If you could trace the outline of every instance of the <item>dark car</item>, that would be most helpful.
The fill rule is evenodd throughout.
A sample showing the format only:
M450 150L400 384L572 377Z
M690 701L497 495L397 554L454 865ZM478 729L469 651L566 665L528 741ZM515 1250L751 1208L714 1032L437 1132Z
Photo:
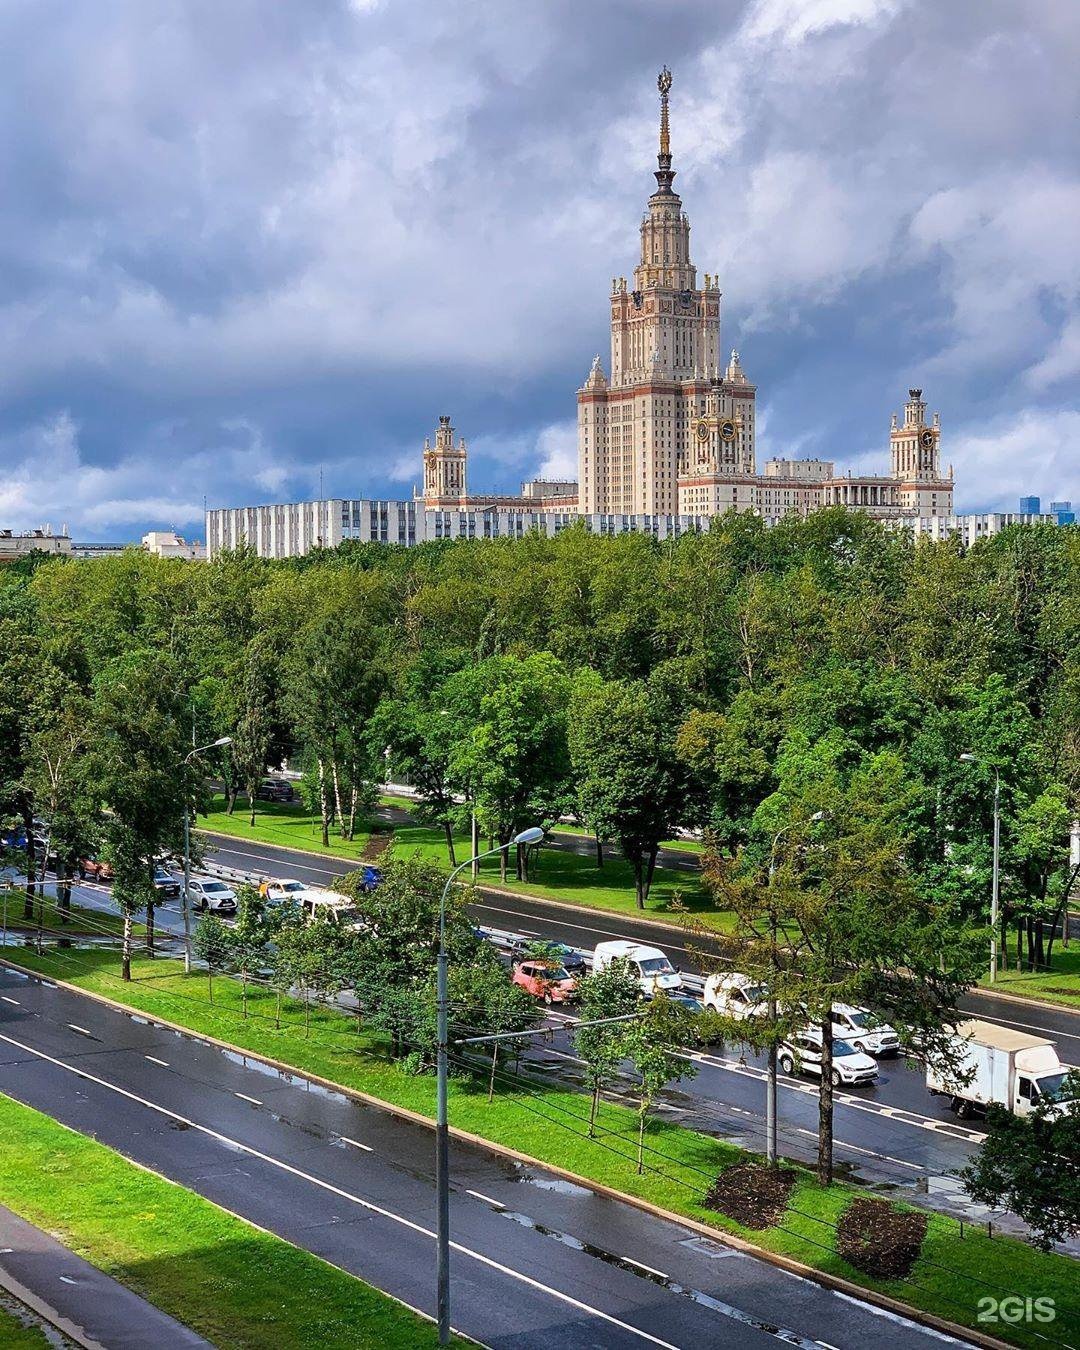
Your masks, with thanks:
M156 865L154 869L154 887L158 894L171 898L179 898L181 894L181 883L164 866Z
M560 942L545 942L541 939L521 937L513 940L510 945L511 962L515 965L526 959L539 956L542 951L545 958L562 966L570 977L576 980L584 977L587 973L587 965L582 953Z
M262 800L289 803L294 800L295 794L293 787L289 782L279 779L267 779L262 782L256 793L256 798Z

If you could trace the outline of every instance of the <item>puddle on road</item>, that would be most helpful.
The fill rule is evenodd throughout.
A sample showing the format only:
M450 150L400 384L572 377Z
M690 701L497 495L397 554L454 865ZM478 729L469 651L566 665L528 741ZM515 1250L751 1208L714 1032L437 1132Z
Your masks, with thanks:
M595 1193L586 1188L556 1177L538 1176L532 1173L522 1166L517 1180L544 1190L567 1196L586 1198L592 1197Z
M804 1350L820 1350L820 1342L803 1337L777 1324L754 1317L740 1309L700 1290L682 1284L660 1271L650 1269L569 1234L549 1227L518 1211L500 1210L499 1215L573 1250L583 1253L703 1307ZM705 1240L691 1239L695 1243ZM739 1255L730 1250L729 1255Z

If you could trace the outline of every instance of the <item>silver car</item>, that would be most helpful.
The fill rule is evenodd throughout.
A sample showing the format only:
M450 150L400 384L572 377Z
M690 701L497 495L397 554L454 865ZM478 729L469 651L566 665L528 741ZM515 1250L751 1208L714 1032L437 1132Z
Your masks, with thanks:
M192 879L189 884L189 892L190 902L194 908L206 911L234 913L237 907L236 893L223 882L211 879Z

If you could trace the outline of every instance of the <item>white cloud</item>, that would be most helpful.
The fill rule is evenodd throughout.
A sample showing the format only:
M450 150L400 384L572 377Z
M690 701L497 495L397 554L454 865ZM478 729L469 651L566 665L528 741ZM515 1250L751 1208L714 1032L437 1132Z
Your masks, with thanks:
M961 429L949 442L945 458L953 461L958 485L958 508L1017 511L1017 500L1021 495L1040 494L1044 501L1067 499L1080 505L1080 411L1024 408L1015 415Z
M541 459L536 477L558 480L578 480L577 427L576 420L567 420L543 428L537 436L536 445L536 455Z

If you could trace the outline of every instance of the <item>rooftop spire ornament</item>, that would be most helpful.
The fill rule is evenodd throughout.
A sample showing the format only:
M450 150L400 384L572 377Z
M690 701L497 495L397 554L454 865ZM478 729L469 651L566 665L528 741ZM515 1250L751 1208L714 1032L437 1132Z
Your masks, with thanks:
M658 169L655 173L659 192L667 194L672 192L672 182L675 175L671 168L672 156L670 146L669 111L668 97L672 82L672 75L666 64L659 73L657 84L660 95L661 110L658 161Z

